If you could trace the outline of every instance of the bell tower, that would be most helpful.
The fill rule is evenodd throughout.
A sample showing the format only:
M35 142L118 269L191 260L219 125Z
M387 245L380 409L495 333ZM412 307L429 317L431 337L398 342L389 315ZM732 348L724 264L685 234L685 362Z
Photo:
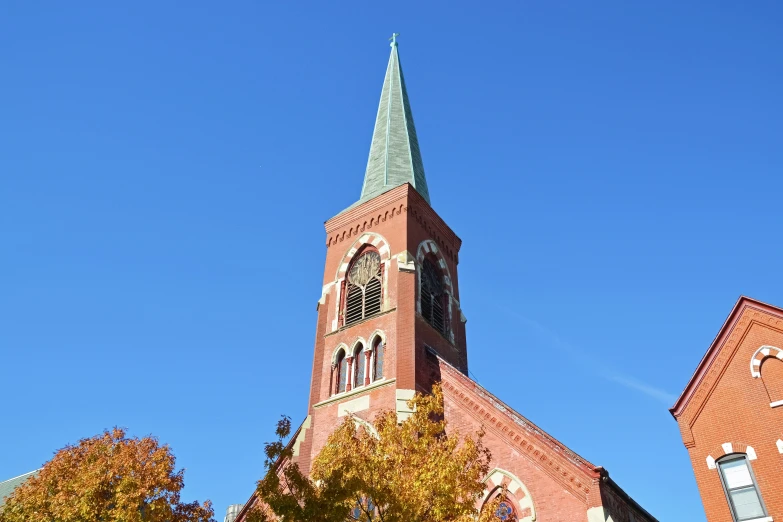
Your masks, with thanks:
M458 257L461 241L432 208L419 145L399 56L396 34L391 37L391 51L384 79L366 170L359 200L326 222L326 258L322 292L319 301L308 415L295 440L294 451L297 462L306 471L334 428L350 413L367 421L379 410L395 409L401 421L410 414L406 403L416 391L426 392L439 377L431 359L436 354L467 375L465 319L460 306L457 271Z

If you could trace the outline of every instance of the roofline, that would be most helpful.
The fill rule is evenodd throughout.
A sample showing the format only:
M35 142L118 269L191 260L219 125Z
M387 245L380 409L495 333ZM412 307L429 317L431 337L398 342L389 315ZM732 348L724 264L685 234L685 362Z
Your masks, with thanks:
M25 473L21 474L21 475L4 480L0 482L0 484L3 484L23 477L29 475L34 474L40 471L43 468L38 468L38 469Z
M436 351L427 346L427 351L437 357L440 362L445 365L459 377L468 381L492 398L492 400L506 408L507 412L515 415L535 429L542 437L545 441L558 447L565 453L575 458L584 471L589 471L598 475L604 468L595 465L571 449L554 437L498 398L477 382L463 373L457 368L442 358Z
M236 519L238 519L243 516L247 514L248 511L254 504L253 500L257 498L256 491L255 487L249 499L245 502L243 506L237 514ZM292 435L289 440L284 449L286 450L291 448L291 447L295 442L298 436L301 431L306 419L302 421L302 422L296 431ZM272 469L277 469L281 463L281 461L279 457L273 465L272 464Z
M615 490L615 492L623 498L627 502L631 503L633 507L640 511L652 520L658 522L658 519L651 514L644 508L626 492L609 476L608 471L604 470L602 474L608 485Z
M748 308L756 308L762 311L775 315L783 316L783 309L746 296L741 295L737 301L701 360L694 371L685 388L675 403L669 410L672 416L676 419L681 415L689 403L696 389L703 379L715 359L720 348L730 335L743 312Z

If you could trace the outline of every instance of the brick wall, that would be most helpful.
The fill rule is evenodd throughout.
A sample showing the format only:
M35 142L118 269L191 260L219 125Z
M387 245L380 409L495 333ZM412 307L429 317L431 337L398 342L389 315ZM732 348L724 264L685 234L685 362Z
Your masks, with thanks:
M783 315L782 310L742 297L702 363L688 388L673 410L689 453L708 522L732 521L732 514L722 487L718 469L714 462L726 454L747 453L763 501L771 518L783 521L783 491L780 487L780 481L783 476L783 458L776 443L783 437L783 407L770 407L771 401L762 379L754 376L754 355L760 360L764 357L758 350L765 345L783 347Z
M326 222L327 250L322 296L319 303L308 415L296 437L294 461L307 473L314 459L349 410L360 419L371 421L379 410L396 410L400 419L406 414L405 398L415 391L429 392L433 382L442 382L446 399L445 412L449 433L475 434L482 427L486 429L485 443L492 453L492 471L487 478L487 492L506 485L521 522L540 521L636 522L654 521L614 484L603 469L593 466L504 405L467 377L467 353L465 330L459 298L457 267L461 241L413 188L405 184L345 212ZM370 246L378 251L385 266L383 311L379 314L346 327L340 323L341 288L350 260ZM358 339L370 344L375 332L382 332L386 341L383 380L350 391L335 393L332 378L333 355L339 346L346 346L349 354ZM441 268L450 297L448 306L449 328L445 334L437 331L417 313L418 270L425 254Z

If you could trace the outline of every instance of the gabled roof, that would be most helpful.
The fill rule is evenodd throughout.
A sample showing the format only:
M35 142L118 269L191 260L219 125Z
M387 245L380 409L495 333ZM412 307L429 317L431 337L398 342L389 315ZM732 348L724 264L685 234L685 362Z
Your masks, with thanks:
M729 315L690 379L683 392L669 411L675 419L680 417L711 366L745 310L749 308L758 310L778 317L783 318L783 309L745 296L740 296Z
M584 477L596 479L601 487L608 487L650 520L657 520L611 479L607 470L588 461L513 409L468 376L446 361L432 349L427 348L427 352L437 358L441 370L445 369L449 379L444 379L442 373L441 382L446 389L450 386L450 380L459 381L460 387L471 391L476 397L486 401L497 411L498 417L505 417L503 433L507 433L517 428L508 428L508 426L516 426L531 436L529 440L532 445L543 454L548 452L548 462L552 463L559 459L570 464L574 472L581 473ZM559 480L571 474L560 467L554 475ZM564 489L574 492L574 481L566 480L562 482ZM489 414L484 419L490 419L486 425L492 425L495 420L494 415ZM582 489L580 493L586 492Z
M417 136L398 53L396 35L392 37L391 52L385 76L375 124L366 171L360 199L354 206L373 198L393 188L409 182L430 205L429 194Z
M38 470L37 470L0 482L0 508L5 503L5 499L19 486L23 484L30 477L38 473Z

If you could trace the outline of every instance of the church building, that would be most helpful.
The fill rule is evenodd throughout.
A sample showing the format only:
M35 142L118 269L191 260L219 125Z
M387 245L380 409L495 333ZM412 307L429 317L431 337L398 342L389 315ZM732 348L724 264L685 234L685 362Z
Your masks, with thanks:
M395 410L401 422L411 414L406 403L416 392L429 393L434 382L442 383L447 424L461 433L475 433L483 426L486 431L485 443L493 454L483 502L490 501L504 485L509 496L499 520L527 522L651 522L656 520L612 480L607 471L583 458L518 413L469 377L465 318L460 299L458 269L461 240L433 208L395 38L393 36L360 197L358 201L326 222L326 261L318 308L308 412L293 441L294 460L307 473L331 432L350 414L369 422L379 410ZM252 496L238 515L237 522L242 522L256 498Z

